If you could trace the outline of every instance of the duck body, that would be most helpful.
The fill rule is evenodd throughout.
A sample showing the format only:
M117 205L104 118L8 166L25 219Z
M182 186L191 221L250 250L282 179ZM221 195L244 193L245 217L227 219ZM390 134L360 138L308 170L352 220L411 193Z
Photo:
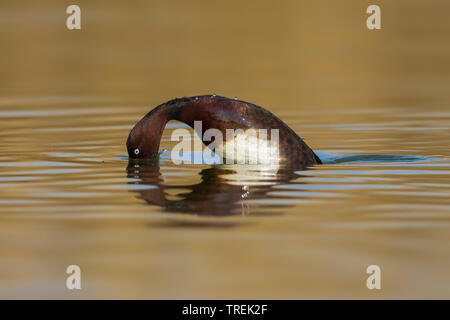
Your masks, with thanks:
M210 129L215 129L220 131L223 137L225 146L217 147L214 151L225 158L226 156L225 149L230 137L229 130L233 130L244 135L259 133L261 129L267 133L266 141L273 140L271 134L274 129L277 133L276 156L276 161L285 164L308 166L321 163L320 159L304 141L286 124L271 112L252 103L215 95L205 95L171 100L156 107L141 119L130 132L127 142L127 149L130 158L151 158L158 154L160 139L166 123L171 120L178 120L194 128L197 121L201 121L201 132L197 132L202 138L204 133ZM233 137L235 146L240 143L237 135ZM252 153L249 149L243 151L247 154ZM274 155L273 149L270 156L265 158L269 159ZM239 152L234 155L239 158Z

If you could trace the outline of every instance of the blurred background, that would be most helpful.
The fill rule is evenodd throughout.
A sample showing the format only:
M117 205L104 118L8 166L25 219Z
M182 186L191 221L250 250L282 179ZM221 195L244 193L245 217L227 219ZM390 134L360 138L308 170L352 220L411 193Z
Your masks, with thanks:
M1 92L3 96L63 95L141 101L152 105L179 96L214 92L228 96L234 96L275 108L281 99L295 101L297 108L376 107L386 101L395 106L416 107L426 100L428 107L442 106L449 99L448 80L449 74L450 26L446 17L449 3L444 0L422 1L418 0L378 1L282 1L275 3L271 1L135 1L131 4L124 1L76 1L81 8L82 30L68 31L65 25L67 6L74 3L67 1L5 1L1 2L0 34L1 38ZM382 10L382 30L371 31L366 28L366 8L371 4L378 4Z
M450 172L449 133L450 117L450 4L448 0L238 1L234 0L180 1L55 1L1 0L0 5L0 239L3 248L0 257L0 298L193 298L197 299L400 298L449 298ZM221 171L202 166L175 166L163 159L160 168L128 168L125 141L131 127L154 106L176 97L214 93L249 101L265 107L283 119L329 162L301 173L261 175L236 169ZM66 268L75 263L82 269L82 291L70 291L65 288ZM366 266L380 264L383 276L381 291L366 289ZM66 8L73 3L81 7L81 30L66 29ZM366 8L373 3L381 7L381 30L366 29ZM336 155L387 155L399 157L358 158L357 163L347 163ZM180 124L169 124L160 147L170 148L170 132Z

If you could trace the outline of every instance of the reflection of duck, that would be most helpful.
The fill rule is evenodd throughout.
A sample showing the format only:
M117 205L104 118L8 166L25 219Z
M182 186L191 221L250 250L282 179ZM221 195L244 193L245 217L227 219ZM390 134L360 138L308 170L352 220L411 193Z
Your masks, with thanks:
M277 146L267 152L273 161L296 165L309 166L322 163L320 159L296 133L281 120L269 111L253 104L235 99L231 99L214 95L178 99L175 99L160 105L152 110L138 122L130 132L127 141L127 148L129 157L135 159L153 158L157 155L162 134L167 122L171 120L178 120L194 128L194 121L201 121L202 125L201 132L197 132L202 136L208 129L218 129L226 143L230 142L227 130L243 130L242 137L254 137L253 132L263 130L267 135L265 139L253 140L259 143L279 141ZM272 129L276 130L278 138L273 140L270 133ZM233 153L233 157L242 157L242 153ZM263 156L259 158L268 158ZM239 161L241 159L233 159Z
M144 199L150 204L163 207L170 212L215 216L236 215L246 214L249 200L256 200L261 199L270 200L276 198L269 193L274 185L287 184L292 180L300 176L290 169L272 168L262 168L255 166L214 166L200 171L202 182L192 185L165 185L162 181L159 164L138 164L131 161L127 168L127 177L139 179L138 184L150 186L155 186L155 188L141 189L131 191L139 193L138 198ZM169 200L167 194L172 190L187 189L189 190L181 194L177 194L178 200Z

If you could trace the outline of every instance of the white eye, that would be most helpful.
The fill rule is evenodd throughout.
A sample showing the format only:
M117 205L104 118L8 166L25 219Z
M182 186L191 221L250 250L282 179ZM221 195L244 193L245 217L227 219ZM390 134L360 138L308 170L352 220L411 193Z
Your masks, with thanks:
M137 147L134 151L135 156L136 155L139 155L140 151Z

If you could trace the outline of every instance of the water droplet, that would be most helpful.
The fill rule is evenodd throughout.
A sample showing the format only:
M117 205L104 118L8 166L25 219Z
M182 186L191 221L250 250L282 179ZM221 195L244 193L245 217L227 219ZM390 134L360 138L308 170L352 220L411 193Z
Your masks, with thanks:
M216 96L215 92L212 96L212 97L216 97Z
M235 96L234 100L238 100L237 96L236 98Z
M195 96L195 100L198 100L200 98L196 97Z

